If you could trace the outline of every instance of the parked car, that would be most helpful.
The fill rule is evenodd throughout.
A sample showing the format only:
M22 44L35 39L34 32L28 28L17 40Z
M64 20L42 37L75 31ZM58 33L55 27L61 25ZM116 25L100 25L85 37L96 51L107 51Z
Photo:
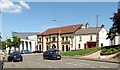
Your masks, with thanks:
M43 53L40 51L36 51L38 50L31 52L33 53Z
M32 53L28 50L21 50L21 54L29 54Z
M7 58L8 61L13 61L13 62L17 61L21 61L22 63L23 59L23 58L21 54L19 53L13 53L9 54L9 56Z
M46 51L43 53L43 58L46 59L59 59L60 61L61 57L60 53L58 49L51 49Z

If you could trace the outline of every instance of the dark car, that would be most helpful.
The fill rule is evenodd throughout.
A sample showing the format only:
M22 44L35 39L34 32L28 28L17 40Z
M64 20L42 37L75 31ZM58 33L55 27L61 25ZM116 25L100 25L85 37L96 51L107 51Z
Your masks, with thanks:
M21 61L22 63L23 59L23 58L21 54L19 53L11 53L10 55L9 53L8 59L7 57L8 61L13 61L13 62L17 61Z
M32 53L28 50L21 50L21 54L29 54Z
M41 51L35 50L37 51L33 51L32 53L43 53Z
M46 51L43 53L43 58L46 59L59 59L60 61L61 57L60 53L58 49L51 49Z

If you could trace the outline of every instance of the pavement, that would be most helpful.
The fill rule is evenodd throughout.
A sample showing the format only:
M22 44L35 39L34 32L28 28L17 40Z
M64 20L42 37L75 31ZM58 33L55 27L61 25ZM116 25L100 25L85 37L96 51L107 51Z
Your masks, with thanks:
M75 56L63 56L61 57L65 58L78 59L85 60L98 61L103 62L116 63L120 64L120 57L114 58L113 58L117 53L111 55L105 56L100 56L100 51L98 51L96 52L88 55L84 55L80 56L81 55Z

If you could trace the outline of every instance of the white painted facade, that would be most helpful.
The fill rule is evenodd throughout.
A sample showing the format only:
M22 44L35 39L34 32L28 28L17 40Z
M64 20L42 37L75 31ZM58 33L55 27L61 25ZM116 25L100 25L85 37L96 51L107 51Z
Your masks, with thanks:
M109 44L112 45L119 45L120 43L120 36L116 36L115 39L111 40L109 40Z
M84 35L75 35L74 42L73 42L74 43L74 46L76 46L76 49L85 49L84 45L85 46L85 45L87 42L96 42L97 41L97 34L84 34ZM100 48L101 46L108 46L109 45L109 40L106 39L107 38L107 31L105 30L105 28L102 28L98 34L98 43L99 45L98 45ZM80 37L81 37L81 40L80 40ZM91 40L91 37L92 37L92 40ZM73 48L72 50L74 50ZM74 47L75 48L75 47Z
M21 44L18 49L17 47L16 50L16 51L27 50L31 51L32 52L36 50L37 42L37 35L32 35L34 36L28 36L28 39L21 39ZM15 51L15 48L13 46L11 49L11 53ZM9 48L6 48L8 54L9 51Z
M87 42L92 43L93 43L96 48L96 43L98 38L98 45L99 47L104 46L108 46L109 44L109 40L105 39L107 38L107 32L103 26L102 28L99 29L101 29L98 33L84 34L78 34L72 33L66 34L68 33L64 34L57 35L59 34L57 34L44 36L40 35L42 36L38 36L38 46L41 45L42 49L41 49L43 52L47 50L47 46L49 45L49 48L52 48L53 44L57 47L55 48L59 47L59 50L64 51L70 51L74 50L85 49L86 48L85 45L89 43ZM85 25L80 28L84 29L88 28L90 27ZM52 38L53 37L55 37L55 41L53 43ZM68 37L67 39L66 41L66 37ZM39 40L40 38L41 40L42 41ZM64 37L64 42L63 40ZM48 42L47 40L48 38Z
M109 40L105 38L107 38L107 30L106 32L105 28L102 28L100 32L99 33L99 47L103 46L101 45L105 46L109 46Z
M91 34L89 35L76 35L76 43L74 42L77 50L78 49L85 49L84 46L85 43L90 42L96 42L96 35L95 34ZM92 35L92 40L90 40L90 38ZM80 39L81 36L81 41Z

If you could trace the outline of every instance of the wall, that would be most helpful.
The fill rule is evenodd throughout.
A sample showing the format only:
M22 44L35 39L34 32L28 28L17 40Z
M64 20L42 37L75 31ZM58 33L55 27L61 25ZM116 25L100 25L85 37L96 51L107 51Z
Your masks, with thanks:
M89 35L75 35L76 37L76 49L85 49L84 48L84 44L88 42L96 42L96 34L89 34ZM82 40L80 42L80 36L82 37ZM92 41L90 40L90 36L92 36ZM80 44L80 48L79 48L79 44Z
M102 43L104 47L105 46L108 46L109 44L109 40L105 38L107 38L107 32L103 27L99 33L99 46L100 48Z

